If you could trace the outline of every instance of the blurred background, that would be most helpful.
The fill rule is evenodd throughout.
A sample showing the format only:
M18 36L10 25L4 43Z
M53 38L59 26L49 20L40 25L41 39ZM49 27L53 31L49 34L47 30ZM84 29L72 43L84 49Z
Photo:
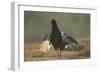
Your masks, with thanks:
M54 12L45 12L29 11L24 11L24 41L25 43L29 43L33 42L40 41L46 33L51 31L51 19L55 19L57 22L59 29L64 32L71 36L75 37L76 38L89 38L90 36L90 14L85 14L81 13L83 14L77 13L62 13L56 12L58 13Z

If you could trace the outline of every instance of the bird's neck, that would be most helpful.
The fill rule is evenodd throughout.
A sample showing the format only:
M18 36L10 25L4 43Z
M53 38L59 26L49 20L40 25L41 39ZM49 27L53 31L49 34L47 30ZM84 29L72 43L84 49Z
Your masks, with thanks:
M58 28L57 24L52 24L52 31L55 32L56 31L60 33L60 29Z

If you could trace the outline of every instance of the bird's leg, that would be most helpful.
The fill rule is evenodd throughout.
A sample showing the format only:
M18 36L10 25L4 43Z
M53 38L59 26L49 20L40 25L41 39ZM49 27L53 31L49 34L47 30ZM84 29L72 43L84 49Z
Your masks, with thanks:
M59 50L57 50L58 54L58 58L59 56Z
M61 51L62 50L58 49L58 57L61 58Z
M60 59L62 55L61 53L61 49L60 51Z

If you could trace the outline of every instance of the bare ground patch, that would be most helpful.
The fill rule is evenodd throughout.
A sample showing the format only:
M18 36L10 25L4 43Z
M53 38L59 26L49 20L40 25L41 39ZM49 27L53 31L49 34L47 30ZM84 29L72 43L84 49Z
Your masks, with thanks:
M40 43L39 42L35 43L27 44L24 45L24 61L39 61L52 60L67 59L85 59L90 58L90 38L86 38L84 39L78 39L77 42L78 40L78 45L74 47L76 48L70 49L70 48L66 50L62 51L62 57L60 58L58 57L56 49L55 51L53 47L52 46L48 52L44 53L39 50L39 47Z

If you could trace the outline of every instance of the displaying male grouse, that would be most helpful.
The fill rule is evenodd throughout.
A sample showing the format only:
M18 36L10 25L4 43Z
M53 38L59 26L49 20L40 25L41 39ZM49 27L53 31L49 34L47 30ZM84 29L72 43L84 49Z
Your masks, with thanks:
M77 44L77 41L70 36L67 36L66 33L60 31L60 29L58 27L55 19L53 19L51 20L52 28L50 36L50 41L53 46L55 49L56 50L58 51L58 56L61 57L61 51L63 51L66 47L68 45L72 42L76 44Z

